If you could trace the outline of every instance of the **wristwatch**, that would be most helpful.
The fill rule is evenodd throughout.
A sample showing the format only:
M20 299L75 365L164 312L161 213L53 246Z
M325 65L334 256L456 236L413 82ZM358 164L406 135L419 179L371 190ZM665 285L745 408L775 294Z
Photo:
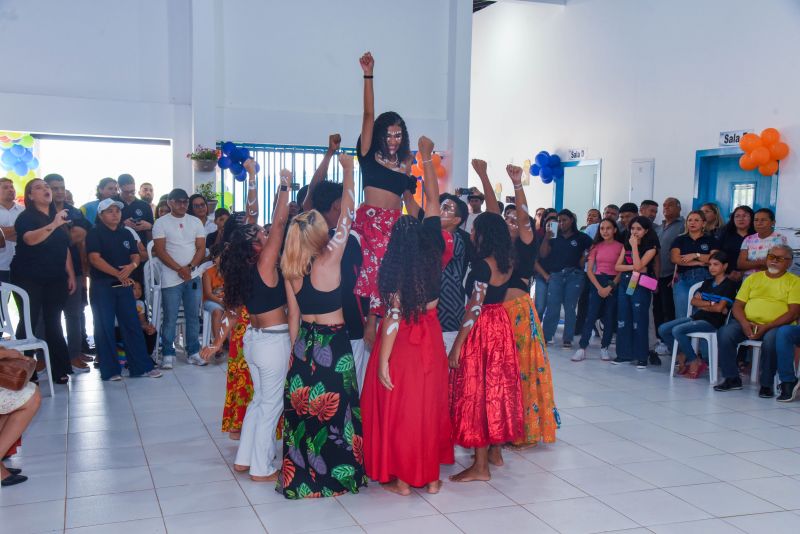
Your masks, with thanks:
M700 254L696 252L695 255L695 259L699 260L700 258Z

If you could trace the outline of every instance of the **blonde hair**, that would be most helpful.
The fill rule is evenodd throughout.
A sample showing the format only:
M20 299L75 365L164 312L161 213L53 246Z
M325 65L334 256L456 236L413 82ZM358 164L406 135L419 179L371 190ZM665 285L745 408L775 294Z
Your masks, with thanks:
M329 241L328 228L324 218L318 211L313 209L295 217L290 224L287 234L281 261L281 268L283 275L286 279L296 279L301 278L310 273L313 260L321 253Z

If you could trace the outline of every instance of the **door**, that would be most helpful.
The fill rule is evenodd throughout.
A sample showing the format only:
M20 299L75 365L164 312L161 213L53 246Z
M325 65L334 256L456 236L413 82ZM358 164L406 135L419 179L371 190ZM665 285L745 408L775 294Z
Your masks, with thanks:
M777 195L777 174L773 176L763 176L757 171L745 171L739 167L738 160L742 153L737 147L697 151L695 179L695 194L693 202L693 209L699 208L703 203L714 202L719 205L721 213L727 217L738 205L747 205L755 210L766 207L775 210Z
M578 161L561 163L564 168L564 178L556 183L554 205L557 210L568 209L574 213L580 226L585 219L587 211L592 208L599 208L599 203L601 160L582 160Z
M654 170L655 160L651 158L649 159L636 159L631 161L630 188L629 201L639 205L642 201L654 198Z

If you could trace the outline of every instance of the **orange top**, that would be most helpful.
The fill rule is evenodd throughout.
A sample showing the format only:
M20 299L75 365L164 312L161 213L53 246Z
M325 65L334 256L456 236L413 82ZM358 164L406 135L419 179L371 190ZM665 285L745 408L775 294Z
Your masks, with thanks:
M204 276L208 276L210 280L212 289L212 293L217 297L222 298L224 293L223 286L224 283L223 278L219 272L217 265L214 265L205 271Z

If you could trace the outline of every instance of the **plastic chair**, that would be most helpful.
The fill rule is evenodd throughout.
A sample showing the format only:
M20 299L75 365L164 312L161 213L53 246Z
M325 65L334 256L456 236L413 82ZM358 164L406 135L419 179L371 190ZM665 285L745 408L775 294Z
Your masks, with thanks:
M211 313L207 311L203 310L202 315L202 339L201 346L204 347L208 346L210 344L211 334Z
M54 398L54 390L48 344L44 340L34 337L30 314L30 303L29 296L24 289L10 283L1 283L0 288L0 327L2 333L10 336L9 340L3 339L0 344L5 348L21 351L42 349L44 356L49 387L50 396ZM9 298L17 294L23 304L22 317L25 339L17 339L15 330L11 322L8 307Z
M760 358L762 342L761 340L745 340L736 347L747 347L751 348L752 358L750 380L751 384L755 382L758 378Z
M708 346L709 372L709 380L711 385L715 384L718 379L718 357L717 332L697 332L688 334L688 336L692 341L692 346L696 353L699 351L700 340L705 340ZM689 291L690 298L687 308L687 317L691 316L693 312L693 307L691 303L693 296L700 288L703 282L698 282L691 287ZM678 347L677 340L673 344L672 358L670 372L670 376L674 376L674 371L677 357Z

